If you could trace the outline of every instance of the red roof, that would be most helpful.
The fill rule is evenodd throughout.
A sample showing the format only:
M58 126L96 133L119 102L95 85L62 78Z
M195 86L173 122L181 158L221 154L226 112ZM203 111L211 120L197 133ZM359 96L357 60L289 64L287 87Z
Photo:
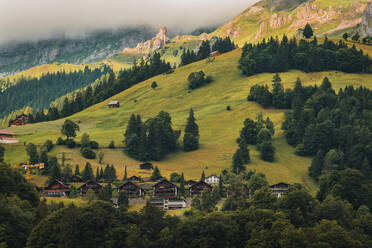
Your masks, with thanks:
M13 131L5 129L0 129L0 134L10 135L14 135Z

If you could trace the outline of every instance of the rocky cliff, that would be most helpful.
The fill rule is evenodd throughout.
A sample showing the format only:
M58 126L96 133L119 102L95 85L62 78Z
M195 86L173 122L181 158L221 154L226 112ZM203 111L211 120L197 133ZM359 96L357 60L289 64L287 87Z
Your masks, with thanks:
M155 33L152 28L142 26L137 28L125 29L114 31L102 31L91 34L81 39L77 39L59 38L34 42L26 42L18 44L9 44L0 48L0 76L11 74L15 72L27 69L38 65L56 62L76 64L87 63L93 62L113 55L119 53L126 47L132 47L139 43L151 38ZM165 38L160 34L158 39Z
M125 48L123 52L126 53L135 53L148 54L165 46L170 39L167 36L167 29L164 25L155 36L155 37L150 40L143 42L138 43L136 47L134 48Z
M372 35L372 2L370 2L368 6L366 8L364 12L363 11L362 19L360 27L362 37L363 36L367 36Z

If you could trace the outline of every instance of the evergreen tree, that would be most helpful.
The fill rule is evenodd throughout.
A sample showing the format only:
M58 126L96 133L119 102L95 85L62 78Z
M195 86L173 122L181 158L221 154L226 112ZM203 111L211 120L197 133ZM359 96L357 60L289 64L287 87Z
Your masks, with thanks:
M125 166L124 177L123 176L123 181L126 181L127 179L127 166Z
M204 182L205 180L205 173L203 169L201 176L201 180L200 181Z
M55 180L62 180L63 178L63 177L60 167L58 163L56 163L52 165L50 169L48 180L48 184L50 184Z
M180 179L180 192L182 195L185 194L185 182L184 173L182 172Z
M189 115L185 129L185 132L183 141L184 147L184 151L193 151L198 149L199 145L199 134L198 125L196 124L194 114L193 109L190 109Z
M26 151L28 155L30 163L37 163L39 162L39 158L36 146L32 143L29 143L26 148Z
M275 149L272 144L271 141L266 141L258 145L258 151L259 149L261 159L268 162L273 162L274 160Z
M286 107L285 102L285 97L284 90L283 86L281 82L281 79L278 73L276 73L272 81L273 83L272 88L273 86L272 99L272 103L274 107L279 109L284 108Z
M104 172L102 166L100 169L100 180L104 180Z
M124 193L126 192L122 191L120 192L119 193L118 200L118 204L121 209L127 209L129 205L129 201L128 196Z
M63 181L68 183L69 182L70 182L72 175L72 170L70 166L70 165L67 164L67 165L63 167L62 173Z
M238 174L245 170L245 166L244 165L249 163L250 161L250 156L247 144L246 143L244 139L240 140L239 147L233 156L232 167L232 171L236 174Z
M244 140L247 144L250 144L255 145L257 142L258 128L257 123L252 120L248 118L244 121L244 126L243 128L240 132L240 139Z
M79 166L77 163L75 167L75 171L74 175L76 176L80 176Z
M201 44L197 55L199 59L204 59L209 57L210 55L211 50L209 41L207 39L206 41L202 41L202 43Z
M157 181L158 179L162 178L160 171L156 165L151 176L151 180L153 181Z
M303 36L308 39L312 37L313 35L313 30L310 24L306 24L304 29L303 32Z
M346 31L343 35L343 38L346 42L348 40L349 36L349 35Z
M96 178L95 176L96 181L99 181L100 180L100 176L99 169L97 166L96 173Z
M94 180L94 177L92 167L90 163L88 162L87 161L84 169L82 172L82 179L85 183L86 182L90 180Z
M218 187L220 197L221 199L224 195L223 182L223 178L221 173L220 175L219 178L220 179L219 182L219 189Z

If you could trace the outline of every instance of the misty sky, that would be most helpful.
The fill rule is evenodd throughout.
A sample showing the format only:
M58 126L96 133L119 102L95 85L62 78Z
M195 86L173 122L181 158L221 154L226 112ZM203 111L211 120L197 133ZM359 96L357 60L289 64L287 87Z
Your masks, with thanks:
M65 34L69 36L74 36L98 29L113 29L124 26L131 26L147 24L157 27L165 25L172 29L179 29L183 31L190 31L196 28L208 26L223 23L246 9L257 0L0 0L0 43L3 43L15 40L35 40L43 38L49 38L57 34Z

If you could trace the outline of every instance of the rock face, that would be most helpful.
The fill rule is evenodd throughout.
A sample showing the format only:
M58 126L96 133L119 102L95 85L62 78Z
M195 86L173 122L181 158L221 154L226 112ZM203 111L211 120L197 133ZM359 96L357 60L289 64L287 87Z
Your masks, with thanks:
M155 37L150 40L143 42L138 43L136 47L134 48L125 48L123 52L126 53L135 53L148 54L153 51L157 50L163 47L168 43L170 39L167 36L167 29L164 25L155 36Z
M154 36L155 31L151 28L142 26L137 28L123 29L115 31L103 31L94 33L84 38L80 39L57 38L48 40L44 40L36 42L25 42L17 44L11 44L0 47L0 76L4 76L39 65L56 62L77 64L94 62L121 52L126 47L131 47Z
M366 8L363 13L362 18L360 29L361 31L361 35L364 36L372 35L372 2L370 2L368 6Z

